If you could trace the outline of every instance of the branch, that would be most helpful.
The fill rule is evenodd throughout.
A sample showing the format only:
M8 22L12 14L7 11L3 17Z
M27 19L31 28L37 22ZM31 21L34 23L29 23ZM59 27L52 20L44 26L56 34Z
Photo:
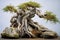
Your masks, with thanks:
M40 18L44 18L45 17L41 14L40 10L36 9L36 13Z
M39 9L38 11L36 8L36 14L41 18L43 18L47 20L48 22L48 20L54 23L60 22L56 16L56 15L49 11L46 11L44 15L40 14L41 13Z

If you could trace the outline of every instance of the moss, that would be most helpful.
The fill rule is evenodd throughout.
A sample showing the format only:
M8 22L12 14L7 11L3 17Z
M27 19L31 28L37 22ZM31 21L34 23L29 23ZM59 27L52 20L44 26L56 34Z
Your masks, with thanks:
M10 36L8 34L4 33L0 34L3 36Z
M19 38L19 36L20 35L16 34L13 36L10 35L5 33L3 33L1 34L2 38Z
M22 3L22 4L17 6L20 8L25 9L28 7L34 7L38 8L42 6L38 4L40 3L30 1L28 2Z
M18 38L20 36L17 34L13 36L16 38Z

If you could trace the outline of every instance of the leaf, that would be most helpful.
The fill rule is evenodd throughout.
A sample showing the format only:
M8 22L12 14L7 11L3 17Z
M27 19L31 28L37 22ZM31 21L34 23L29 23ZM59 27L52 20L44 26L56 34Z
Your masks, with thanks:
M34 7L38 8L42 6L38 4L40 3L30 1L28 2L26 2L20 5L18 5L18 8L26 9L28 7Z
M9 5L4 8L2 9L5 11L16 12L17 12L17 9L13 8L15 7L11 5Z
M46 11L44 15L44 19L46 19L53 22L54 23L60 22L59 21L55 14L52 13L54 12Z

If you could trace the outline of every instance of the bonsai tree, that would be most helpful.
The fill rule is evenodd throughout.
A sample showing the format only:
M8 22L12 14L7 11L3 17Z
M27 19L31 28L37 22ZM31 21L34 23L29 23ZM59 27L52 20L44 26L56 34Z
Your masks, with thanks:
M47 39L48 36L55 37L58 35L54 32L49 30L48 32L48 29L44 27L43 26L38 24L38 23L33 21L31 18L32 18L36 15L35 14L39 16L39 18L42 18L50 21L54 23L60 22L59 21L56 16L57 15L53 14L53 12L48 11L44 12L43 16L39 9L36 9L41 7L41 5L39 3L30 1L28 2L27 2L20 4L16 7L19 7L17 8L11 5L9 5L2 9L7 12L13 12L17 15L15 16L13 16L10 21L11 22L11 26L9 27L13 27L16 28L14 27L18 28L19 33L20 37L25 37L23 36L27 34L29 37L46 37ZM51 33L48 33L49 31ZM52 34L54 35L49 35ZM46 35L45 33L46 31ZM46 29L46 30L45 31L45 29Z

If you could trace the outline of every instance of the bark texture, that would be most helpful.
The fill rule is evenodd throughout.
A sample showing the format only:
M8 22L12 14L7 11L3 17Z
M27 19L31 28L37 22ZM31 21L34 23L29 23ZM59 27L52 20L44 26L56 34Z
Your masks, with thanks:
M13 31L13 34L14 32L16 33L19 34L17 36L22 38L38 38L38 37L42 37L42 38L54 38L57 37L57 34L54 32L48 29L49 29L44 27L44 26L38 24L37 22L35 22L31 18L33 18L35 16L36 13L40 18L43 18L45 16L40 14L40 11L36 9L35 7L28 7L29 10L25 10L24 12L22 9L19 9L19 11L17 12L17 16L14 16L12 17L10 22L11 22L11 26L9 26L15 28L15 29L12 30L16 30L17 29L17 31ZM9 30L7 29L3 31L2 36L6 36L6 35L4 35L4 33L7 34L6 30ZM10 35L10 36L7 36L7 37L12 37L12 35L9 34L12 33L12 32L8 33L8 35ZM14 34L13 37L14 37Z

